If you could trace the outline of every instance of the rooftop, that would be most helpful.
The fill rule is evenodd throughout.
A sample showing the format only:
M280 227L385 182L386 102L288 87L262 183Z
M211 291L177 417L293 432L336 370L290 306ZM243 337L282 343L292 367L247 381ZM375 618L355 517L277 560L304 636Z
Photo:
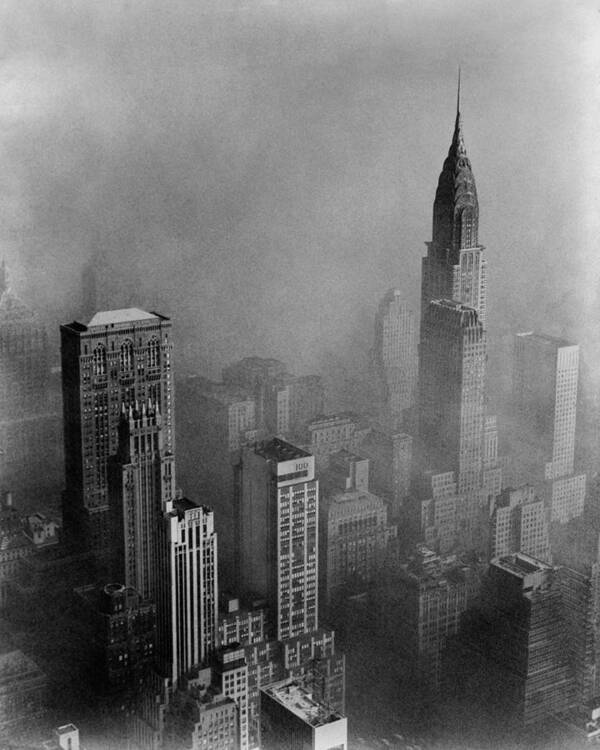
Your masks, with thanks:
M530 331L528 332L521 332L516 334L517 337L521 339L529 339L539 344L554 348L557 347L559 348L573 346L578 345L565 339L547 334Z
M272 460L280 462L309 457L313 455L279 438L273 438L273 439L257 445L255 449L256 454L261 456L268 460Z
M293 679L288 679L271 685L263 691L292 713L314 727L322 726L340 720L343 716L313 699L312 694L304 688L302 684Z
M97 312L88 323L88 328L99 326L108 326L121 323L143 321L143 320L160 319L155 313L149 313L137 308L122 309L102 312Z
M516 575L523 578L537 572L552 570L552 566L544 562L523 553L516 553L495 559L492 564Z

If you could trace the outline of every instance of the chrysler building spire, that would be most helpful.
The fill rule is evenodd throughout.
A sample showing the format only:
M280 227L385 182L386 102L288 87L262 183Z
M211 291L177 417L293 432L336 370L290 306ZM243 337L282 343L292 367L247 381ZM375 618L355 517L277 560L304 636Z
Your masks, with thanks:
M422 320L428 303L434 299L451 299L475 308L485 329L485 259L483 255L484 248L478 243L479 208L475 180L464 141L460 98L461 92L461 78L459 69L455 126L450 147L439 177L433 209L432 241L428 245L428 255L423 260L422 293Z

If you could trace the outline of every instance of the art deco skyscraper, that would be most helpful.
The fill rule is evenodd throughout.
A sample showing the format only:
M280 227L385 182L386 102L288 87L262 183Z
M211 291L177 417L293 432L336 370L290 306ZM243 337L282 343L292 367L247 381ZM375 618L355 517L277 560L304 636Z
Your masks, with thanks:
M165 670L170 670L170 675L174 683L193 667L202 664L216 646L218 626L217 536L214 530L214 514L210 508L197 504L183 497L179 497L167 503L160 533L161 539L159 586L157 609L159 647Z
M433 210L433 222L432 241L427 244L427 256L423 258L422 269L421 318L425 317L429 301L436 299L449 299L458 301L476 310L481 324L486 329L486 262L483 246L478 243L478 227L479 209L475 181L464 143L460 107L460 82L459 78L456 119L452 142L439 179Z
M459 493L479 488L482 479L485 414L485 385L486 335L475 310L456 301L436 300L430 302L424 316L420 354L420 400L419 404L420 434L424 456L424 468L439 472L455 471Z
M106 553L110 547L110 530L107 463L108 457L117 453L122 407L150 401L160 409L165 452L172 452L174 447L173 394L171 367L171 321L163 316L133 308L96 313L87 325L77 322L61 326L61 339L66 483L63 504L63 519L67 538L84 548L97 553Z
M159 535L162 519L168 503L175 498L175 471L173 454L164 450L161 413L158 407L150 403L124 407L119 428L119 446L117 454L109 458L108 468L111 515L114 525L115 567L114 574L115 579L136 590L145 599L157 600L158 574L160 563L160 542Z
M314 456L278 438L266 442L243 450L237 478L238 508L238 544L240 552L240 581L243 594L253 593L266 598L275 623L275 636L279 641L316 630L318 626L317 567L318 482L315 478Z

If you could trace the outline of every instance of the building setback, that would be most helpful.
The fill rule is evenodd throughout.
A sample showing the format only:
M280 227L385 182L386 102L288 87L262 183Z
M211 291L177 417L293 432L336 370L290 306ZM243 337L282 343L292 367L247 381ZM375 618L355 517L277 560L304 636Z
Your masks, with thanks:
M490 525L490 558L508 555L515 552L521 552L547 563L552 563L548 512L543 500L536 497L534 487L529 485L514 489L505 489L497 497L493 507Z
M157 600L158 594L158 572L160 568L160 531L163 514L168 504L175 496L175 469L173 453L165 450L161 416L158 406L147 404L123 407L119 428L119 444L117 454L109 458L108 469L111 520L113 525L114 577L137 590L143 598Z
M204 662L216 647L218 627L217 536L214 530L214 517L211 509L197 504L183 497L179 497L167 503L162 524L160 544L160 558L161 564L157 604L158 626L158 639L163 673L170 675L174 684L192 668Z
M164 316L132 308L96 313L87 325L77 322L61 326L61 345L63 393L66 487L63 498L63 519L67 540L101 556L111 549L111 530L108 483L108 457L117 453L119 441L119 425L123 408L149 402L158 407L161 417L165 452L173 452L174 447L171 322Z

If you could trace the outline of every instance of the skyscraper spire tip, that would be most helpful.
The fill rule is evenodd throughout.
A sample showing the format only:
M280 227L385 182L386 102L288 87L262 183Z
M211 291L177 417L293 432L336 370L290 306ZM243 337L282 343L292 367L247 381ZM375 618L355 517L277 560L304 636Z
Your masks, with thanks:
M461 68L459 64L458 69L458 75L457 96L457 117L460 113L460 99L461 77Z

